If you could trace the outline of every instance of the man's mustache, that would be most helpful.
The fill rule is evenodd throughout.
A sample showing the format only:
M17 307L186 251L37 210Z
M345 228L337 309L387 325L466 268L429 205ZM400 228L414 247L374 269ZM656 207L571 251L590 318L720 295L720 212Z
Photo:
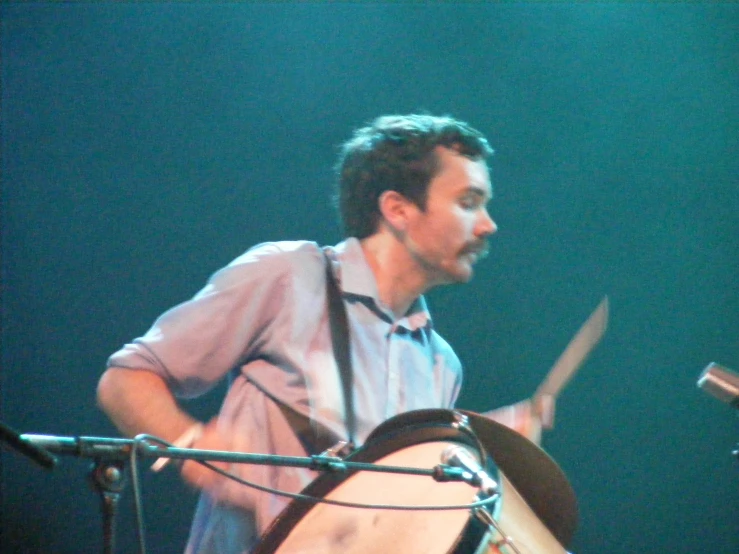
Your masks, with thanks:
M469 245L463 249L462 254L468 254L472 253L477 255L478 260L484 259L488 255L489 251L489 245L487 241L479 241L481 242L476 242Z

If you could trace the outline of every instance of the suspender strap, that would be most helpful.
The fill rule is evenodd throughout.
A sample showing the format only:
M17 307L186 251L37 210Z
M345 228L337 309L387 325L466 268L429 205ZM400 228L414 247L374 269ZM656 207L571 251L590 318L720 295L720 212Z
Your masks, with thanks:
M332 262L324 249L326 277L326 284L328 311L331 336L334 355L339 370L344 400L345 423L349 442L354 446L356 431L356 422L353 399L353 375L352 371L349 330L346 310L339 287L332 270Z
M337 283L332 270L332 261L324 249L327 304L332 346L339 373L344 401L345 423L349 444L337 451L341 457L355 448L356 421L353 403L353 377L352 373L348 322L344 303ZM292 408L275 397L256 382L251 381L275 402L307 452L317 454L337 447L340 440L333 432L323 425Z

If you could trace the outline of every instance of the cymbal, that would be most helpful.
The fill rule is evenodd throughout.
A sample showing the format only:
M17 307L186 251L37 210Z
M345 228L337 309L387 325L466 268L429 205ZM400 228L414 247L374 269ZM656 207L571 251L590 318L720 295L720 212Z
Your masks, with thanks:
M568 546L572 539L578 523L578 510L576 496L566 476L554 460L543 450L520 434L505 426L474 412L462 410L455 410L466 416L473 431L497 466L526 501L532 510L563 546Z

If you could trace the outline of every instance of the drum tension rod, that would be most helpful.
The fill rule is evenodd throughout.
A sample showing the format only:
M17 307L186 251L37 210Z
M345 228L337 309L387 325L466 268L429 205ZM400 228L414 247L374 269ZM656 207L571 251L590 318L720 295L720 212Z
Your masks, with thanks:
M512 537L506 535L506 534L496 520L492 516L488 510L484 508L477 508L473 510L474 515L484 524L488 526L492 531L493 529L499 534L501 538L493 542L492 539L490 542L495 549L500 552L500 546L507 546L516 554L522 554L515 544Z

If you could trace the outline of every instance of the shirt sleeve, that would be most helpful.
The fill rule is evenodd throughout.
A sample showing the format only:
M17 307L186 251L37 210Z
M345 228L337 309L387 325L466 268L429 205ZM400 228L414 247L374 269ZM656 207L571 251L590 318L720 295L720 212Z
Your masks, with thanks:
M169 310L160 316L145 335L128 344L109 358L107 367L123 367L149 370L163 377L176 395L183 397L197 396L209 390L231 370L244 364L254 355L278 316L283 305L284 291L290 276L291 258L280 243L266 243L254 247L212 276L206 286L191 299Z

